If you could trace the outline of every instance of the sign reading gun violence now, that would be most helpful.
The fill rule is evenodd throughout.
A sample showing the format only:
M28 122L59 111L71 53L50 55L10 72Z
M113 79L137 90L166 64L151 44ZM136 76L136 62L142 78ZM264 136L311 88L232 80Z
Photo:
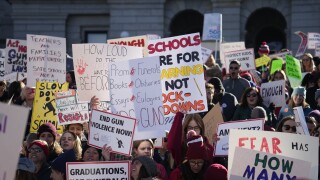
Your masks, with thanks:
M68 89L68 83L61 84L58 82L40 82L38 81L36 85L33 107L31 122L30 128L30 132L37 132L38 128L43 124L49 122L56 126L57 132L61 134L63 133L63 127L59 125L58 124L57 117L56 117L58 114L56 109L55 94L56 92L67 91Z
M301 160L311 163L310 173L306 175L312 179L318 179L318 161L319 141L318 137L315 137L302 135L287 133L277 132L259 131L239 130L231 129L229 136L228 172L231 172L231 167L233 167L233 163L238 159L234 156L235 152L235 148L238 147L256 150L273 154L278 155L284 156Z
M130 180L130 162L128 161L113 161L111 162L67 162L66 166L66 171L67 171L66 175L68 180L90 180L94 179L113 180Z
M132 143L134 135L135 127L136 123L136 119L131 118L117 115L109 113L96 110L93 109L91 119L89 126L89 133L88 144L98 148L102 148L106 144L111 147L113 152L129 156L131 155Z
M145 139L145 137L154 138L165 136L163 132L171 127L171 122L167 120L164 116L162 105L162 95L160 77L160 63L157 56L145 58L113 63L109 64L109 79L115 84L126 84L126 87L120 86L110 89L111 99L111 112L119 115L136 118L138 127L136 130L134 140Z
M228 122L219 124L217 128L217 132L218 138L220 138L220 140L218 140L216 144L215 151L214 155L219 156L226 156L228 155L229 145L229 133L230 129L252 130L258 131L262 131L264 128L264 120L262 119L254 119L252 120L244 120Z
M165 116L174 116L179 111L186 111L189 113L197 113L207 111L207 105L205 85L201 49L201 41L199 33L190 34L157 40L149 41L148 51L149 49L149 56L159 56L161 75L161 81L164 112Z
M142 58L142 47L122 46L114 44L73 44L72 47L74 56L73 57L73 62L75 69L75 75L77 86L78 93L80 101L89 101L94 95L101 100L99 101L110 101L110 97L109 92L110 88L114 88L126 86L128 85L124 84L115 84L111 81L109 81L108 72L108 64L112 62L124 61L129 59Z
M6 73L17 72L22 72L27 73L27 41L25 40L11 39L7 39L6 42L6 61L5 65Z
M77 123L81 123L88 122L89 120L89 112L88 103L79 103L78 105L76 98L76 91L74 90L71 90L67 91L59 92L55 93L56 101L55 99L58 114L57 117L59 126L60 125L64 125Z
M29 108L20 107L22 106L8 105L0 102L0 139L1 145L0 162L1 160L0 167L0 179L4 180L9 179L7 180L15 179L17 165L21 148L21 142L23 142L25 129L27 122L29 112Z
M225 60L226 64L225 64L227 72L229 72L229 68L230 62L234 60L238 60L241 64L241 69L242 71L246 71L254 69L256 69L255 62L254 53L254 49L250 48L252 49L247 49L238 51L234 51L225 53Z
M230 179L235 180L259 179L258 180L264 179L268 180L269 179L273 180L280 179L286 179L290 180L301 179L310 179L309 175L311 163L306 161L288 157L284 156L276 155L269 153L262 152L243 148L236 147L234 157L236 157L231 168L230 175Z
M285 97L285 81L283 80L279 80L281 81L274 81L266 83L261 84L260 93L263 99L263 102L268 108L271 102L275 104L275 107L281 107L286 104Z

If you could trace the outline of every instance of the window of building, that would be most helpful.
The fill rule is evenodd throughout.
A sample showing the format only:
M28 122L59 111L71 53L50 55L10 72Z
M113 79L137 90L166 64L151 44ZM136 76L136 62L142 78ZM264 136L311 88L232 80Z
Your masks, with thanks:
M85 43L106 43L107 41L107 32L105 31L86 31L85 34Z

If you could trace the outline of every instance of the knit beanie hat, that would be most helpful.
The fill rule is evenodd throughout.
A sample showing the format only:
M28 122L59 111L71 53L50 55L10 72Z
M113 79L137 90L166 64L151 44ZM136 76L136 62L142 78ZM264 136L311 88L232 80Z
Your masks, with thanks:
M139 156L137 157L132 160L132 165L135 161L139 160L137 161L141 162L142 166L144 166L144 168L145 168L147 172L150 177L156 177L158 175L156 162L152 159L150 157L144 156Z
M212 164L212 165L208 167L204 175L204 180L212 180L214 176L214 179L223 180L227 180L227 176L228 172L226 168L222 165L218 164Z
M36 145L41 148L46 156L47 158L49 155L49 150L47 142L42 140L37 140L33 141L29 146L28 149L32 147L34 145ZM29 154L28 152L27 155Z
M65 174L66 174L66 163L69 162L76 162L76 158L75 153L73 149L71 149L60 155L54 160L53 161L51 164L52 169L57 170L62 173Z
M298 95L300 95L304 97L305 99L306 97L306 92L305 88L300 86L300 87L293 88L295 89L293 91L291 97Z
M196 132L193 130L189 130L187 134L188 139L187 140L187 147L188 145L187 153L186 155L188 160L193 159L206 159L206 153L205 148L203 143L203 139L201 135L196 135Z
M266 112L264 108L260 106L256 106L256 107L252 109L251 116L252 119L261 118L265 119L266 121L267 117Z
M314 117L318 124L319 122L320 124L320 111L318 110L314 110L312 111L307 115L310 117Z
M270 51L269 48L269 47L266 42L262 42L259 48L258 52L262 54L267 54L268 55Z
M216 77L211 78L208 82L208 83L213 84L215 89L219 90L223 90L224 91L225 90L220 79Z
M38 130L37 135L38 137L38 139L43 132L48 132L52 134L54 138L54 142L55 141L57 132L56 131L56 127L51 123L45 123L41 125Z
M36 168L33 162L29 159L25 157L20 157L19 160L17 169L20 170L26 171L28 172L35 173L36 169Z
M317 89L315 93L315 99L317 102L318 97L319 99L320 93L320 89Z

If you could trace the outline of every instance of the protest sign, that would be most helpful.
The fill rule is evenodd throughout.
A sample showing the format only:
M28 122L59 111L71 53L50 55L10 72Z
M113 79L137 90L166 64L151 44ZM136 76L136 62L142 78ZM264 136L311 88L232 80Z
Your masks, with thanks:
M295 34L299 36L301 38L301 42L297 51L295 57L299 57L303 55L307 47L308 38L306 34L300 31L296 31Z
M128 161L108 161L110 162L105 161L101 162L102 161L98 162L67 162L66 165L66 179L71 180L90 180L94 179L99 180L97 179L112 180L130 180L130 162Z
M242 40L241 42L222 43L220 45L220 53L219 51L220 57L220 61L222 64L224 68L225 66L225 53L233 51L243 50L247 49L245 48L245 44Z
M129 59L142 58L142 47L124 46L113 44L73 44L72 47L74 56L73 57L73 61L75 69L75 77L80 101L89 101L94 96L102 101L110 101L110 97L109 92L110 88L115 88L120 87L125 85L122 84L113 84L113 82L109 82L108 71L108 64L112 62L124 61ZM118 72L119 74L124 73L122 72Z
M112 148L112 152L129 156L131 155L132 144L133 140L136 122L136 119L130 118L96 110L93 109L89 127L89 131L88 144L98 148L102 148L106 144Z
M262 99L263 97L263 102L266 107L269 107L270 103L274 103L275 107L281 107L285 105L286 104L285 95L285 82L284 80L280 80L278 81L274 81L266 83L261 84L260 92Z
M124 38L111 39L107 40L107 43L110 44L114 44L130 46L143 47L143 53L144 57L147 57L148 55L148 51L147 46L148 48L148 41L151 40L158 39L162 38L158 35L145 35L141 36L137 36Z
M58 82L41 82L37 81L36 88L34 98L33 108L32 115L31 119L30 132L37 132L38 128L43 124L49 122L56 126L57 132L61 134L63 133L63 126L58 125L57 117L56 116L57 114L55 100L55 92L67 91L68 89L68 83L61 84Z
M14 72L10 73L5 75L6 76L0 77L0 79L3 79L7 81L7 82L20 81L27 77L26 75L28 74L25 73Z
M5 71L5 49L0 49L0 78L4 76L6 74Z
M207 63L206 62L211 55L212 51L211 49L206 48L202 46L201 48L202 56L203 63Z
M300 61L291 56L287 55L286 56L286 73L288 77L292 88L294 88L300 86L300 83L302 80L301 70Z
M308 125L307 127L305 116L303 110L301 106L298 106L293 108L295 120L296 124L297 134L310 135L310 133L308 129Z
M256 69L255 62L254 53L254 49L250 48L252 49L239 50L239 51L226 52L224 58L225 56L225 66L228 73L229 73L229 66L230 62L234 60L238 60L241 64L241 69L242 71L246 71Z
M236 147L234 157L238 157L234 161L230 171L230 179L233 180L259 179L267 179L265 180L272 179L272 180L279 179L310 179L311 177L309 176L310 172L311 163L306 161L284 156L278 155L242 148Z
M307 40L308 49L314 49L316 48L315 44L320 43L320 33L312 33L308 32L308 42Z
M76 96L76 91L74 90L71 90L67 91L59 92L55 93L55 98L57 113L58 111L57 120L59 125L64 125L77 123L81 123L88 122L89 120L89 112L88 103L77 103Z
M268 62L269 64L270 58L269 57L264 54L263 53L262 57L255 59L255 63L256 67L267 66Z
M261 84L262 80L260 76L257 74L256 70L251 70L249 71L250 73L256 81L256 84Z
M163 148L163 139L161 136L160 138L156 138L154 142L154 148Z
M320 56L320 43L316 43L315 46L315 56Z
M161 75L161 81L163 101L163 107L165 116L174 116L179 111L186 111L189 113L197 113L207 111L207 105L205 85L202 56L201 51L201 42L199 33L191 34L149 41L149 45L148 48L150 56L159 56Z
M283 60L279 59L275 59L271 61L271 66L270 75L271 75L277 70L282 70Z
M10 180L15 178L18 161L20 154L20 150L21 150L25 132L25 128L27 124L28 115L30 110L21 106L9 105L0 102L0 139L1 145L0 162L1 160L0 167L0 179L6 180L6 179Z
M5 59L6 57L5 69L6 73L19 72L27 73L27 41L25 40L11 39L7 39L6 42L6 52Z
M277 132L261 131L257 131L241 130L231 129L229 135L229 146L228 167L229 173L232 166L233 168L233 162L237 159L234 159L235 149L236 147L240 147L248 149L259 150L257 151L265 152L297 159L306 161L311 163L310 174L305 174L313 179L317 179L318 175L319 139L318 137L314 137L296 134L288 133Z
M35 87L37 81L46 82L44 81L53 82L57 82L64 83L66 80L66 39L64 38L50 36L34 35L27 34L27 47L28 45L27 52L28 62L27 66L28 72L27 71L28 79L27 83L29 87Z
M217 133L217 128L219 123L223 123L224 122L223 117L221 111L221 107L219 103L216 103L213 108L204 116L203 121L204 125L206 129L205 131L205 135L208 139L208 142L211 144L213 144L213 135Z
M292 56L292 51L289 51L285 52L277 53L269 55L268 55L270 58L271 59L280 57L281 58L284 60L286 59L286 55L288 55Z
M222 14L218 13L208 13L204 15L203 32L202 40L204 41L209 40L216 40L221 41L222 37Z
M246 120L232 121L219 124L217 128L217 134L219 139L220 137L220 140L218 140L215 147L215 151L214 155L217 156L226 156L228 155L229 145L229 133L230 129L252 130L258 131L262 131L264 128L264 120L262 119L254 119L250 120Z

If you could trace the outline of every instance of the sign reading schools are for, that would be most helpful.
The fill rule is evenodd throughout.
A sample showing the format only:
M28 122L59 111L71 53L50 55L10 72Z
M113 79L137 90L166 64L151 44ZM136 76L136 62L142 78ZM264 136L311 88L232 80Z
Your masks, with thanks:
M160 74L162 90L164 112L165 116L174 116L179 111L186 111L189 113L197 113L207 111L207 104L203 68L203 64L201 50L201 39L199 33L185 35L150 41L148 46L149 56L159 56L161 75Z
M276 107L281 107L286 104L285 99L285 81L283 80L279 80L281 81L274 81L267 83L263 83L261 86L261 88L260 93L263 99L263 103L268 107L269 107L270 103L274 103Z
M110 88L115 87L127 86L124 84L114 84L111 82L109 82L108 71L108 64L112 62L124 61L130 59L143 58L142 47L124 46L113 44L72 44L73 55L73 62L75 69L75 75L77 86L78 93L80 101L89 101L94 95L101 100L99 101L110 101L110 97L109 92ZM118 72L120 74L124 72Z
M251 70L256 68L255 63L254 53L254 49L250 48L252 49L247 49L238 51L234 51L225 53L225 60L226 64L225 64L227 72L229 72L229 66L230 62L234 60L238 60L241 64L241 69L242 71L246 71Z
M269 179L273 180L278 179L286 179L290 180L295 179L310 179L309 174L311 163L306 161L288 157L284 156L276 155L269 153L262 152L243 148L236 147L235 150L234 159L233 165L230 172L230 179L244 179L242 180L249 179Z
M318 161L319 141L318 137L314 137L302 135L287 133L277 132L259 131L239 130L231 129L229 137L229 147L228 172L231 172L231 168L235 160L235 148L239 147L256 150L273 154L278 155L284 156L301 160L306 161L311 163L310 173L306 174L312 179L318 179Z
M130 180L130 162L128 161L115 161L109 162L103 161L105 162L67 162L66 173L67 178L66 179L70 180L83 179L81 180L102 179L109 179L126 180Z
M215 153L214 155L219 156L226 156L228 155L229 143L229 133L230 129L236 129L249 130L262 131L264 128L264 120L260 119L255 119L257 120L252 120L236 121L228 122L219 124L217 130L217 134L220 139L216 144Z
M130 118L109 113L96 110L93 110L89 127L89 135L88 144L94 146L98 148L102 148L106 144L111 147L113 152L130 156L132 147L132 143L135 129L136 119Z

